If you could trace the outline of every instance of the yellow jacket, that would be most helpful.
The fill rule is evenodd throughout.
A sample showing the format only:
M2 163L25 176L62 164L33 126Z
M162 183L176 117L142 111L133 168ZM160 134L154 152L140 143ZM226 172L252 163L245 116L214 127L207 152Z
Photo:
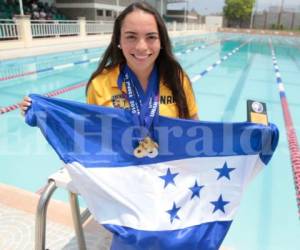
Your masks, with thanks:
M118 83L117 83L120 71L118 66L117 66L109 70L104 70L103 72L93 79L88 89L87 96L87 103L92 104L120 108L129 108L129 105L126 99L126 87L123 83L121 91L118 87ZM176 104L174 101L171 90L164 84L160 81L159 91L160 99L159 110L159 114L165 116L176 118L178 118L178 109ZM184 82L183 84L189 110L190 117L196 115L198 111L194 95L187 77L184 77Z

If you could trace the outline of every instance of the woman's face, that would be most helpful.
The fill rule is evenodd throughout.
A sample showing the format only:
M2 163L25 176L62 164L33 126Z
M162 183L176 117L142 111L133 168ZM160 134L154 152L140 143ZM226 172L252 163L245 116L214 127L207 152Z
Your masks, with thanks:
M122 23L121 30L120 45L123 53L126 59L128 66L136 73L141 72L145 70L151 70L160 52L161 47L159 34L157 24L154 16L148 13L141 10L135 10L127 15L124 19Z

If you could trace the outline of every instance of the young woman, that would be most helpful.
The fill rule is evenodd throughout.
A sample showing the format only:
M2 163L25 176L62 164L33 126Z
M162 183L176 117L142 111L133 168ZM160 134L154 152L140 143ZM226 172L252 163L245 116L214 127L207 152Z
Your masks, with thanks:
M101 62L97 69L92 75L88 83L86 90L88 104L94 104L122 108L135 109L134 105L130 108L130 103L136 103L136 108L142 110L137 114L148 112L144 111L149 105L149 100L153 104L156 96L158 98L157 113L169 117L191 119L198 119L196 102L189 79L177 61L172 53L171 44L166 27L159 13L150 5L144 2L137 2L130 5L119 15L115 21L111 42L105 52ZM24 113L31 104L30 99L26 96L21 104L21 112ZM134 93L131 99L127 94L128 92L125 76L128 76L128 81L132 83L129 90ZM153 107L152 113L156 112Z
M87 86L87 102L93 104L118 107L129 108L129 99L127 96L127 90L124 78L124 71L129 73L131 79L138 93L137 97L143 104L147 105L146 101L147 97L153 89L153 85L158 85L159 99L159 115L189 119L197 119L197 107L189 79L175 58L172 53L171 46L166 27L161 17L155 9L145 2L138 2L130 5L119 15L115 22L111 43L109 45L98 68L92 75ZM157 83L153 83L153 79L156 79Z

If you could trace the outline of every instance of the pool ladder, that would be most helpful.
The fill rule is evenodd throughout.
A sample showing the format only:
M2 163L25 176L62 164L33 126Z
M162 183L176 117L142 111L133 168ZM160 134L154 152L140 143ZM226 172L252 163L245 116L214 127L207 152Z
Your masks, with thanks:
M46 250L46 224L47 210L49 202L53 194L57 188L62 188L66 189L69 193L69 200L71 209L72 217L73 222L79 250L87 250L82 225L91 215L88 209L85 209L81 214L80 211L77 192L70 185L71 181L65 169L61 169L61 170L49 177L47 185L44 188L41 194L38 204L36 213L35 232L35 250Z

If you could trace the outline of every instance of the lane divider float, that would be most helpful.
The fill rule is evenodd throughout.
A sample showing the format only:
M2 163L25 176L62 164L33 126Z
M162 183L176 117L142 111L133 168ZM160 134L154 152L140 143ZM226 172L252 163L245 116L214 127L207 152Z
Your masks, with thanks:
M175 53L175 56L180 56L186 54L188 54L194 51L198 51L197 50L206 48L220 42L226 41L231 39L225 39L223 40L216 40L208 44L203 45L194 47L189 49L185 50L184 51Z
M294 180L298 210L298 215L300 219L300 155L299 144L298 144L296 131L294 127L292 117L290 112L288 103L284 87L279 68L277 62L275 51L272 44L271 39L269 39L269 45L271 50L273 66L275 72L278 89L280 97L281 103L284 119L286 132L287 136L290 155Z
M37 70L33 71L29 71L13 75L6 76L2 77L0 77L0 82L14 79L30 75L46 72L50 71L54 71L56 70L69 68L75 66L75 65L86 64L97 62L99 61L99 58L91 58L91 59L76 61L72 63L63 64L61 65L57 65L52 67L44 68ZM182 52L175 53L176 56L180 55L190 53L193 51L200 50L198 49L203 49L216 43L220 41L220 39L209 44L195 47L196 48L186 50ZM228 40L230 39L226 39L224 41Z
M248 41L242 44L238 47L234 49L226 55L210 66L199 75L197 75L190 80L193 82L194 82L201 78L215 67L220 64L238 51L245 45L251 41ZM75 89L82 87L86 85L86 83L78 83L80 84L72 85L72 86L53 91L46 94L45 95L49 97L55 96L72 90ZM20 104L18 103L19 104L14 104L6 107L0 108L0 115L13 111L19 108ZM88 61L95 60L100 60L97 58L93 58L95 59L91 59ZM65 65L60 65L60 67L63 67ZM64 67L68 67L70 66L66 66ZM80 62L83 63L83 61Z
M250 42L252 40L249 40L247 41L234 49L218 60L203 71L199 74L191 78L191 82L193 83L200 79L205 75L212 70L217 66L219 65L237 52L244 46Z
M44 68L38 70L25 72L23 73L13 75L2 77L0 77L0 81L4 81L22 77L34 74L36 74L44 72L53 71L61 69L69 68L78 65L83 64L87 64L100 61L99 60L99 58L91 58L91 59L76 61L72 63L63 64L61 65L57 65L52 67Z
M86 82L82 82L71 86L66 87L56 90L50 92L45 94L45 96L50 97L56 96L62 94L79 88L82 87L86 86ZM18 104L14 104L6 107L0 108L0 115L7 113L11 111L13 111L19 108L20 106L19 102Z

